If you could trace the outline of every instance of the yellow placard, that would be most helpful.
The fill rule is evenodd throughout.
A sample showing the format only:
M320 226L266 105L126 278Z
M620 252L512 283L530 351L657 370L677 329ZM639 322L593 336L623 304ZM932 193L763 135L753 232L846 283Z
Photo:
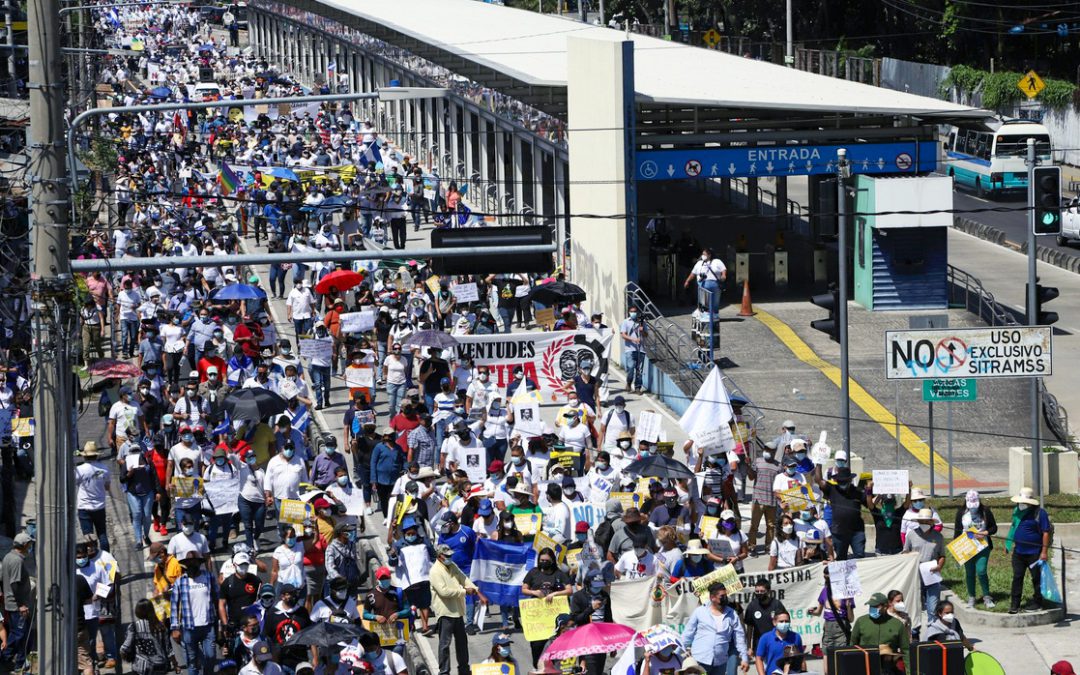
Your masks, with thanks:
M543 516L541 513L520 513L514 515L514 519L517 529L521 532L523 536L533 536L541 531Z
M706 540L718 537L719 517L713 516L702 516L699 522L699 531L701 538Z
M715 583L723 583L729 594L741 592L744 588L738 574L733 565L729 563L704 576L694 579L692 585L694 592L701 598L703 603L708 603L708 588Z
M624 511L632 507L641 509L640 507L644 500L640 493L632 492L611 492L609 496L610 499L616 499L622 504Z
M557 562L562 563L565 559L566 550L564 546L558 543L549 535L541 531L536 534L533 543L533 549L538 553L545 548L549 548L554 551L557 557Z
M515 675L515 666L511 663L482 663L471 665L471 675Z
M177 498L187 498L202 497L204 494L203 483L203 479L196 477L173 476L172 480L173 490L173 496Z
M561 451L552 451L550 454L550 458L559 462L560 465L567 469L575 469L581 457L581 453L578 451L563 450Z
M406 493L404 497L396 502L395 507L395 513L394 518L396 523L400 525L402 521L413 501L413 496L407 493Z
M170 597L165 594L154 596L149 598L153 606L155 613L160 621L168 621L171 615L171 606Z
M779 493L779 497L782 505L787 509L792 511L805 510L817 506L818 498L815 494L812 485L808 483L807 484L797 485Z
M554 325L555 321L554 308L544 308L535 311L534 315L536 323L550 328Z
M408 642L410 638L410 630L408 621L399 621L384 623L381 624L375 621L370 621L364 620L362 623L363 627L375 633L379 636L381 646L386 647L394 647L399 644L403 644Z
M584 548L574 548L576 549L571 549L565 552L564 557L565 563L569 566L572 571L576 571L580 563L580 559L583 549Z
M959 565L963 565L976 556L988 546L983 538L976 535L974 530L967 530L958 537L950 542L946 547Z
M525 639L529 641L540 641L547 640L555 634L555 619L561 614L569 614L568 598L564 595L550 598L536 598L524 599L519 602L521 624Z
M440 277L437 275L433 275L425 281L427 287L433 295L438 294L440 290Z
M279 522L297 525L302 525L306 519L313 517L313 509L312 505L301 500L297 500L286 499L280 501Z

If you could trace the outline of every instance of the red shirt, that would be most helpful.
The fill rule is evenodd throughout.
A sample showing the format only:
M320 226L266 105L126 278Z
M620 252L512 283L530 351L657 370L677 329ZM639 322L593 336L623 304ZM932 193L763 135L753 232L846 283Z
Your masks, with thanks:
M167 456L154 451L145 453L145 460L154 467L160 486L166 486L166 478Z
M217 366L220 381L224 381L223 378L226 371L226 362L220 357L209 358L205 356L198 361L197 370L200 377L200 383L208 381L207 371L209 367Z
M408 432L420 426L421 423L418 415L411 419L400 412L399 413L391 419L389 426L397 432L399 436L396 442L403 453L408 454Z
M235 342L240 345L244 354L253 358L259 357L259 345L262 339L262 332L260 327L257 333L244 323L237 325L233 332ZM248 337L247 341L240 341Z

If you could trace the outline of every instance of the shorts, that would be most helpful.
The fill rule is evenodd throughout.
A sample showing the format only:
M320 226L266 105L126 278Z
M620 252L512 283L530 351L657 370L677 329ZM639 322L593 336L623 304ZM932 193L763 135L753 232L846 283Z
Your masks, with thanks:
M840 625L835 621L825 621L822 640L822 645L823 649L830 648L847 647L847 639Z
M404 590L404 596L407 603L420 609L425 609L430 608L431 600L431 591L430 582L424 581L413 585Z
M309 567L305 566L305 570L306 592L308 597L318 598L322 598L324 594L324 584L326 579L327 573L324 566L314 567L316 566Z

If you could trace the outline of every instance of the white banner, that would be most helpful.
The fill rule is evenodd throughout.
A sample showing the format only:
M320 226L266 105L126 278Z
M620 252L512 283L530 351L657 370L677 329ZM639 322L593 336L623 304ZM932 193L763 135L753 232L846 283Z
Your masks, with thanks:
M341 328L341 332L348 333L360 333L372 330L374 328L376 317L376 313L372 307L358 312L345 313L340 315Z
M572 388L573 377L578 373L582 363L592 363L591 374L602 380L608 370L608 356L613 333L604 335L592 329L579 331L564 331L541 333L521 333L457 336L456 357L470 357L476 365L489 366L494 384L503 391L512 378L513 368L522 365L526 377L538 383L544 402L564 401L567 387Z
M235 475L225 478L215 478L204 483L205 495L205 501L209 503L210 508L216 515L225 515L239 512L237 499L240 492L239 478Z
M886 379L911 379L973 377L1007 377L1048 376L1052 374L1052 328L1044 326L1015 326L1002 328L958 328L900 331L886 331Z

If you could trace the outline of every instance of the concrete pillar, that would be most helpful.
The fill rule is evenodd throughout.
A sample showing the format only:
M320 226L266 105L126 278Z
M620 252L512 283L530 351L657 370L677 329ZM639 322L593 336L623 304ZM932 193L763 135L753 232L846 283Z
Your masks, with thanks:
M533 193L532 203L534 212L539 215L544 216L549 214L544 214L543 199L543 151L542 146L534 141L532 145L533 179L531 185L527 186ZM539 218L532 224L541 224L543 219Z
M635 119L633 43L613 33L608 39L567 37L569 158L572 166L586 167L589 175L604 176L607 181L603 185L570 182L569 191L573 213L628 214L626 219L571 219L574 240L571 255L571 279L587 291L590 311L599 311L612 318L624 316L624 290L626 282L637 277L636 211L637 205L633 169L634 127ZM556 190L563 186L567 177L556 161ZM574 129L615 129L622 133L575 133ZM615 359L621 357L621 341L613 342Z
M788 180L786 176L776 178L775 182L776 192L775 196L777 213L776 220L779 227L786 227L788 221L787 212L787 208Z
M479 141L478 135L478 129L474 128L472 116L467 107L462 107L464 138L464 148L465 152L462 160L465 165L464 171L465 177L471 181L473 174L477 170L473 165L473 149ZM471 186L470 190L478 189Z
M556 229L556 242L559 247L556 256L557 268L566 269L566 252L565 243L567 239L567 232L570 221L566 207L568 194L573 193L568 184L569 176L568 164L560 159L556 154L552 156L554 180L555 199L554 204L554 217ZM574 249L570 250L570 256L574 256ZM571 278L578 283L576 275Z
M523 137L516 133L512 133L513 169L512 179L513 181L512 192L514 196L515 210L519 213L524 209L525 205L524 197L526 188L523 181L523 162L525 161L523 149L524 143ZM518 224L524 224L520 220Z
M501 124L495 123L495 162L497 179L493 176L492 180L497 180L498 189L498 204L495 212L508 214L499 220L507 222L512 221L511 210L507 203L507 196L512 197L512 193L508 188L508 178L505 168L507 159L506 154L506 139L509 134Z
M757 213L759 208L758 191L758 178L754 177L749 177L747 180L747 210L751 213Z

